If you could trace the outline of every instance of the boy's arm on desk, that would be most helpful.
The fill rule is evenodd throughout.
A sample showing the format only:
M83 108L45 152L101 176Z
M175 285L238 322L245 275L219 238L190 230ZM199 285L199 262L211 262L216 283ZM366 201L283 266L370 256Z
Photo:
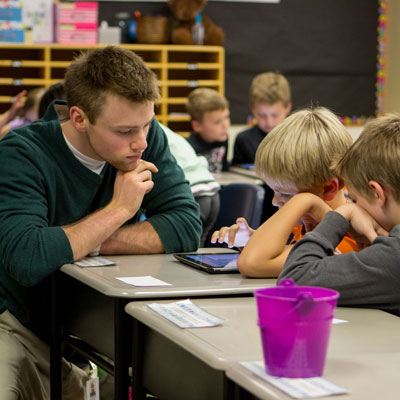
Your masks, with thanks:
M241 273L250 277L277 277L280 273L290 251L293 246L286 244L289 236L293 229L299 222L305 214L309 213L318 220L322 219L323 215L331 209L321 198L309 193L300 193L292 198L253 233L240 255L238 261L238 266Z

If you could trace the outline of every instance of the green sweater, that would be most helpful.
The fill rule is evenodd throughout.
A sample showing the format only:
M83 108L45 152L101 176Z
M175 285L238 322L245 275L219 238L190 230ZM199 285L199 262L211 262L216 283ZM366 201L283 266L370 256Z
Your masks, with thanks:
M68 239L61 227L79 220L109 203L112 197L116 169L107 163L100 175L84 167L69 150L62 134L57 112L52 106L43 119L9 133L0 143L0 313L7 309L25 325L40 336L45 338L49 323L46 311L49 304L48 277L64 264L73 262L73 253ZM160 172L153 174L154 187L144 198L142 205L148 219L157 232L167 253L195 250L198 246L201 229L198 207L182 171L169 151L167 140L157 121L153 120L147 137L148 145L142 158L155 164ZM139 216L135 216L129 223L135 223Z

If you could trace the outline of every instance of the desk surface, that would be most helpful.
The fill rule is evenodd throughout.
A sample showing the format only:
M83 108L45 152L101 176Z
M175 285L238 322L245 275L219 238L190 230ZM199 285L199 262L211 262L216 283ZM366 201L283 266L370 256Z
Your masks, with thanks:
M248 183L252 184L263 185L263 181L255 175L246 174L242 174L232 171L222 171L222 172L215 174L214 175L216 180L219 184L223 186L226 185L233 183Z
M229 167L229 171L232 172L245 176L249 177L254 178L260 179L257 175L254 168L253 169L249 168L245 168L238 165L233 165Z
M276 285L276 279L249 279L238 273L226 274L208 274L176 261L172 254L158 254L156 255L126 255L107 257L109 259L117 262L117 266L82 268L72 264L65 265L61 268L62 272L107 296L125 298L133 298L137 299L150 298L201 296L215 296L248 294L259 288ZM136 287L115 279L119 277L147 276L149 275L173 285L172 286L154 287ZM199 249L199 252L230 252L231 250L221 248L207 249Z
M129 303L125 309L129 314L149 327L163 335L212 367L219 370L225 370L234 363L240 361L253 361L262 360L262 349L259 329L256 323L257 319L256 301L254 297L240 297L242 298L196 299L192 300L195 304L209 312L225 320L221 326L207 328L181 329L146 306L147 302L142 301ZM328 356L400 352L400 342L397 335L400 330L400 318L379 310L338 307L335 312L335 317L349 322L333 325L328 351ZM172 302L163 300L159 303Z
M400 391L400 381L398 378L398 372L400 369L400 353L376 353L374 354L361 354L345 356L329 356L326 365L324 372L324 378L336 384L349 390L349 394L330 397L318 397L318 399L353 400L364 400L393 399L397 398ZM265 400L289 400L293 398L273 387L241 365L237 364L227 370L226 374L231 380L259 398Z

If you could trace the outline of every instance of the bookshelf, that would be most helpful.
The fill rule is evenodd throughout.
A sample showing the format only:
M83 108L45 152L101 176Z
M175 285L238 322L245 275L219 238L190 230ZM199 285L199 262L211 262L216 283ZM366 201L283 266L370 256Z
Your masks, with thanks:
M225 90L225 55L223 47L215 46L156 45L155 45L121 44L120 46L131 50L142 57L145 62L156 74L160 82L161 100L156 106L156 117L159 121L173 130L183 135L187 135L190 131L190 120L185 109L185 105L188 94L197 87L211 87L223 95ZM0 48L0 113L9 108L13 97L23 89L29 90L36 87L47 87L63 78L67 67L73 59L83 50L95 47L100 47L104 45L72 45L50 44L37 45L13 44L2 44Z

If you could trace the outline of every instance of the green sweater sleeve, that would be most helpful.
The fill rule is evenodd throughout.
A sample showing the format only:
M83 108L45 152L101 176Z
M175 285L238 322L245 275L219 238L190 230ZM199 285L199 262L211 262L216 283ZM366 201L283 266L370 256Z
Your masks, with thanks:
M143 155L143 159L154 162L160 172L153 174L154 186L153 190L145 196L143 203L143 207L146 211L146 216L157 232L163 244L166 253L192 251L198 249L202 226L199 214L199 208L193 197L191 190L182 170L178 165L175 159L171 154L169 149L168 142L164 133L156 120L154 120L148 136L148 147Z
M72 250L64 231L59 227L50 225L48 204L51 200L46 197L47 192L40 165L40 160L36 160L34 149L20 138L7 136L0 147L0 185L1 189L0 204L0 254L1 262L9 275L23 286L33 286L64 264L73 262ZM51 183L57 185L56 181Z

